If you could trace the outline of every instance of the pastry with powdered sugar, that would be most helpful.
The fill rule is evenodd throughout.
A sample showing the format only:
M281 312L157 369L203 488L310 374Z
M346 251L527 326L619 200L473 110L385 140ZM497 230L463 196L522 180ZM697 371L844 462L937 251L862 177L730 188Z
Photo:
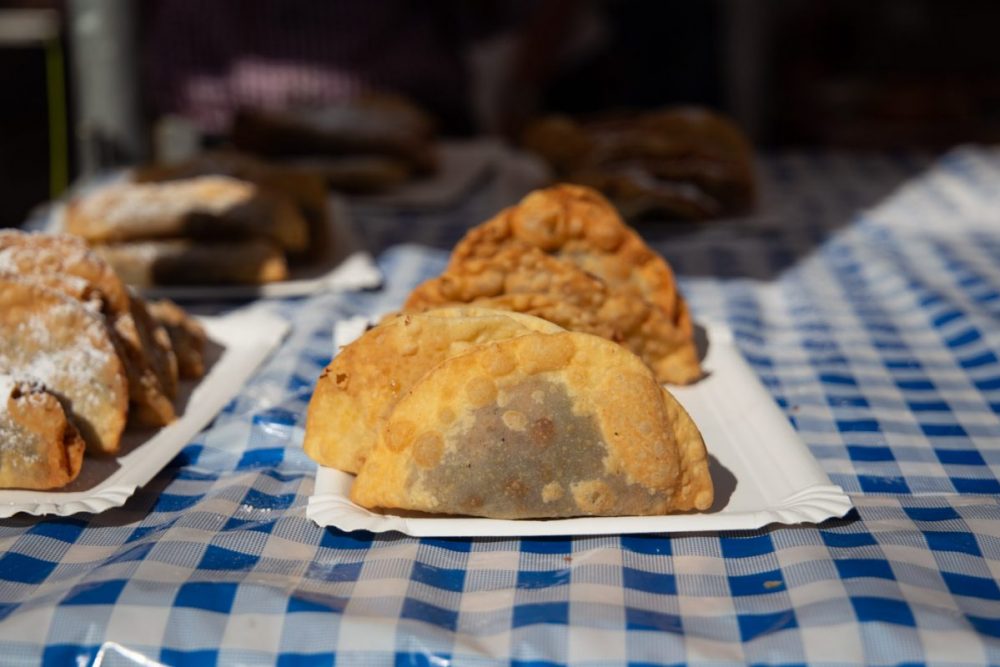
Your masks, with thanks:
M85 449L85 442L57 396L38 382L0 373L0 488L14 488L44 490L65 486L80 474Z

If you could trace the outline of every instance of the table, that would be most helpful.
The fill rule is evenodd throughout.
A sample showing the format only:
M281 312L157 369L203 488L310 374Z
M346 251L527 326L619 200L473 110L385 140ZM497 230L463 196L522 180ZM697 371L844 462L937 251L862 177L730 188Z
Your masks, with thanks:
M463 228L483 220L504 202L491 182L482 184L456 207L437 211L355 210L356 223L387 278L384 290L271 302L268 306L293 322L291 336L204 433L122 508L95 515L0 520L0 633L4 664L269 664L292 665L602 664L755 663L781 664L1000 663L1000 420L1000 151L971 147L935 157L917 154L786 153L764 156L759 211L750 218L699 225L641 225L642 234L673 264L696 318L727 322L745 356L833 481L851 494L857 511L819 526L775 526L748 532L535 539L424 539L320 529L304 517L316 467L300 451L303 417L314 380L330 358L334 321L396 308L416 282L439 272Z

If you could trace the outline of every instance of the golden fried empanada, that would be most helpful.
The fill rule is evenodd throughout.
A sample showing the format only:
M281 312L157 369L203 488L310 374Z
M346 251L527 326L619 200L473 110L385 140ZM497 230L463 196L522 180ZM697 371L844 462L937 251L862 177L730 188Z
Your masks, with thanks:
M646 515L708 508L714 499L704 442L684 410L672 400L638 356L602 338L574 332L550 334L535 333L478 346L467 353L444 360L427 372L396 404L351 489L351 499L361 506L512 519L607 515Z
M518 241L500 244L494 254L454 263L443 274L420 285L411 293L403 309L409 311L419 311L447 304L466 303L530 314L553 322L567 329L601 336L625 345L645 361L661 381L684 385L702 376L697 354L690 332L691 326L685 303L681 299L675 304L676 314L673 318L632 290L614 290L605 282L575 265L547 254L534 246Z
M128 410L129 389L124 368L112 335L103 317L71 297L28 280L6 278L0 280L0 371L36 379L64 400L91 453L110 454L117 453Z
M36 382L21 380L9 375L0 374L0 471L0 488L13 488L43 490L62 487L75 479L80 471L86 444L79 432L67 415L57 397Z
M667 263L645 244L637 233L624 223L611 204L596 191L581 186L561 185L529 193L521 202L468 232L456 246L444 274L417 287L406 303L406 310L418 310L446 303L490 301L489 307L503 308L505 303L526 303L524 297L510 298L514 295L539 295L532 310L517 308L572 329L603 336L625 344L642 357L662 381L684 385L701 376L690 316ZM557 317L553 311L573 311Z
M487 258L496 253L503 245L518 241L526 243L573 264L607 283L612 291L631 291L662 309L667 317L675 318L681 299L671 270L664 260L648 246L634 230L625 224L612 204L598 192L590 188L574 185L562 184L529 193L517 204L470 231L454 248L451 262L457 264L476 258Z
M134 413L142 424L156 426L164 425L173 421L176 415L171 398L176 394L177 370L172 347L165 331L144 312L144 306L140 300L133 298L129 313L115 316L109 313L105 316L124 366L128 382L130 399L137 409ZM81 278L67 274L47 273L20 275L0 270L0 279L26 281L54 290L77 300L97 314L106 311L106 303L92 284Z
M444 359L463 353L480 344L538 331L554 332L563 330L550 322L516 313L466 307L456 307L390 317L339 352L318 379L308 410L304 442L305 452L320 464L357 473L377 438L379 428L399 398L429 369Z

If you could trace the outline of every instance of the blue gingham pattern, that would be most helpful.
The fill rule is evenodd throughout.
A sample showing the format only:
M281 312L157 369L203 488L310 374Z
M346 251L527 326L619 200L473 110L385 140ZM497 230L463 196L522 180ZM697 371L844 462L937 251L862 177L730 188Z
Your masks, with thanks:
M486 218L504 199L486 186L454 209L420 214L355 211L360 231L375 250L387 279L385 290L274 302L271 307L294 323L291 335L212 425L120 510L60 519L17 518L0 521L0 638L4 664L151 664L405 665L488 664L558 665L726 663L807 664L1000 664L1000 509L997 497L1000 453L999 268L1000 155L969 148L932 163L924 155L785 155L771 157L761 165L761 211L751 219L671 228L644 226L641 231L672 262L697 319L727 322L745 355L829 475L853 495L856 513L820 526L780 526L734 533L538 539L419 539L318 528L304 517L315 468L300 450L304 412L315 379L331 356L331 329L337 320L396 309L414 284L442 270L449 248L469 223Z

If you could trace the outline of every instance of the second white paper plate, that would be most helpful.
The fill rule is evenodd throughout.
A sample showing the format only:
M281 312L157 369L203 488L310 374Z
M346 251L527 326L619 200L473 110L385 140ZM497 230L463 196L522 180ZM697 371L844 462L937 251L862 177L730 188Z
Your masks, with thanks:
M285 320L258 309L233 311L226 316L198 318L210 340L206 356L207 373L199 382L183 382L180 393L181 415L175 422L156 430L127 430L122 440L122 453L112 458L86 457L79 477L65 488L51 491L0 490L0 519L19 514L66 516L81 512L100 512L123 505L137 488L147 483L183 449L194 436L210 422L232 397L236 395L253 372L283 339L290 326Z
M308 499L307 516L319 525L333 526L346 531L397 532L422 537L522 536L697 532L754 529L771 524L817 523L830 518L843 517L852 507L851 501L839 486L834 486L735 346L730 330L720 326L707 327L707 353L702 365L707 377L688 387L668 387L687 410L704 437L710 457L710 470L715 486L716 502L708 512L656 516L600 517L542 520L503 520L457 517L414 517L375 513L352 503L348 497L353 475L320 466L313 495Z

